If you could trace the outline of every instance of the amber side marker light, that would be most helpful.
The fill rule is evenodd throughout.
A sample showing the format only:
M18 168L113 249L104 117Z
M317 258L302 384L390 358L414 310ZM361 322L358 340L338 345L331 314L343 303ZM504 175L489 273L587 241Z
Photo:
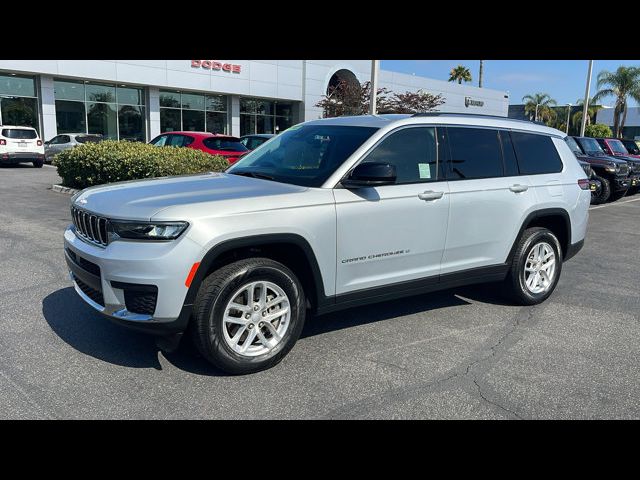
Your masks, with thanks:
M197 262L193 264L185 281L185 286L189 288L191 284L198 268L201 262Z

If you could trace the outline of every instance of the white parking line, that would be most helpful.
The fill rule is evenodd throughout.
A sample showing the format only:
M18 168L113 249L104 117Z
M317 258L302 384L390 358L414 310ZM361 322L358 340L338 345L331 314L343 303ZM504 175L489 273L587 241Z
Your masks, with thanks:
M619 201L603 205L594 206L589 208L589 210L594 210L596 209L608 207L622 204L629 203L637 201L640 201L640 198L635 198L637 199L633 199L624 201Z

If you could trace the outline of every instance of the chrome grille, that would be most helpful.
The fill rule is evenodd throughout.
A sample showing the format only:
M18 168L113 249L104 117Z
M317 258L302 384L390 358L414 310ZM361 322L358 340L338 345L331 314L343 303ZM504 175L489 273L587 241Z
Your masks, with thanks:
M95 244L105 246L108 244L107 225L107 219L96 215L73 206L71 208L71 216L77 234L81 237Z

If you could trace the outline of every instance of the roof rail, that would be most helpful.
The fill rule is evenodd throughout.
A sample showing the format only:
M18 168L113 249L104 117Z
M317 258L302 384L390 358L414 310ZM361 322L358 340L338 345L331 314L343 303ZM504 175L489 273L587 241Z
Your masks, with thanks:
M531 123L543 126L547 126L543 122L539 121L531 121L511 118L503 116L474 113L444 112L424 112L412 114L412 117L432 117L443 116L464 117L485 118L506 120L516 122L521 122L531 124Z

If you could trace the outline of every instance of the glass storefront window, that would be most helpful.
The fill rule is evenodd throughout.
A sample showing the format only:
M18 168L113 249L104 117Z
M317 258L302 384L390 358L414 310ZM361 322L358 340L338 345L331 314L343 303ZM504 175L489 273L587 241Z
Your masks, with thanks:
M293 103L289 102L282 102L253 98L240 98L240 111L241 115L240 130L240 135L270 133L278 133L293 125Z
M85 87L86 96L86 100L89 101L109 103L116 103L116 90L115 86L110 85L92 84L86 84Z
M88 102L87 105L87 133L94 134L99 134L108 139L118 139L116 106L115 104Z
M292 120L290 116L286 117L281 116L277 116L275 117L276 121L276 133L280 133L293 125L293 124Z
M58 134L67 133L86 133L86 121L85 102L65 101L56 100L56 116L57 130Z
M176 92L161 90L160 93L160 106L163 107L180 108L181 104L180 99L180 93Z
M132 87L124 85L114 85L79 81L61 80L55 79L54 84L54 90L58 133L80 133L101 134L104 138L146 142L146 131L144 89L139 87Z
M124 105L119 107L118 114L118 121L119 139L121 140L145 142L144 127L144 107L131 105Z
M206 131L212 133L223 134L227 134L227 114L219 112L206 112Z
M256 118L256 133L274 133L274 125L273 120L274 120L273 116L257 115Z
M226 96L218 95L213 96L209 95L206 98L206 111L227 112L227 100Z
M240 136L256 133L256 116L249 114L240 114Z
M227 105L228 100L226 95L210 95L164 90L160 90L160 129L162 133L170 131L205 131L219 133L227 133L228 127Z
M117 104L136 105L144 105L144 92L142 88L122 87L117 87Z
M31 77L7 74L0 74L0 95L20 96L29 97L36 97L35 79Z
M181 110L178 109L162 108L160 110L160 115L161 133L181 130Z
M37 98L13 97L0 97L0 113L3 125L27 126L32 127L38 130L39 121L38 120Z
M189 131L205 131L205 111L186 110L182 110L182 117L183 125L182 130Z
M181 97L181 103L183 109L202 110L206 109L205 108L205 99L204 95L189 94L183 93Z

